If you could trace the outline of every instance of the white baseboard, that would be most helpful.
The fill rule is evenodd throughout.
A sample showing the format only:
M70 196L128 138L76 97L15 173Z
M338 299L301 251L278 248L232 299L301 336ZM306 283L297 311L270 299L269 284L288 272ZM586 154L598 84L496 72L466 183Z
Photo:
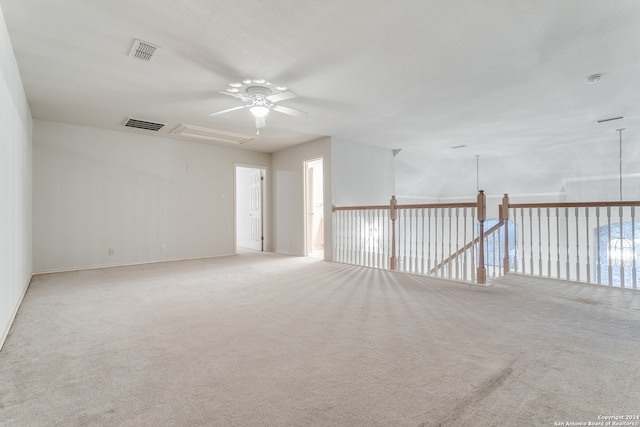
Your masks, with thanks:
M275 253L292 256L302 257L305 256L299 253L295 253L287 251L276 250Z
M237 253L233 253L198 257L184 258L173 258L167 259L136 262L115 264L110 264L87 266L70 267L61 269L39 270L33 273L34 275L45 274L60 273L74 271L78 271L99 269L121 267L140 265L153 264L181 261L204 259L231 256L237 255Z
M30 278L28 282L24 287L22 294L18 303L15 308L5 329L0 337L0 350L1 352L5 343L18 312L26 295L28 289L32 281L34 274L32 273Z

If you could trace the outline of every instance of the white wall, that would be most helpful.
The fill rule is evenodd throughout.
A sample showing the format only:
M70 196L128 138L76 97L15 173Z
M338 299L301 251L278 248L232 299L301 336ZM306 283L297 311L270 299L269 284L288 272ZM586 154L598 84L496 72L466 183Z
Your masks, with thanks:
M387 204L394 193L394 159L392 151L349 141L332 138L324 138L319 140L277 152L272 155L272 176L274 232L274 251L294 255L304 255L304 161L323 156L324 199L324 217L325 221L324 234L325 259L332 259L332 217L331 206Z
M340 139L332 138L331 144L333 185L332 190L333 204L337 206L372 205L384 205L389 204L391 196L395 195L395 164L393 152L394 151Z
M179 141L138 133L122 132L34 120L34 213L33 217L34 269L39 272L227 255L234 253L234 185L235 163L269 165L270 156L266 154L193 142ZM161 252L161 245L166 245L166 252ZM115 255L108 255L111 247Z
M251 196L249 188L250 188L250 179L252 170L244 167L236 167L236 245L240 247L250 248L252 244L251 239L251 225L249 216Z
M26 290L32 274L31 222L32 208L31 202L32 180L32 149L31 134L32 120L11 44L2 13L0 8L0 191L0 349L8 334L9 329Z
M489 196L501 197L503 193L508 193L512 201L526 203L566 201L618 200L619 151L617 131L609 131L602 135L601 139L582 143L569 143L524 153L504 155L479 155L479 186ZM453 150L445 155L425 152L421 149L404 149L396 158L396 192L406 203L471 200L476 196L476 154L465 149ZM623 136L623 180L625 200L636 200L640 194L637 189L637 178L640 174L640 145L636 143L637 138L629 128Z
M332 159L330 138L324 138L277 152L272 155L272 185L273 251L281 253L301 256L305 255L304 240L305 236L304 221L304 161L322 157L324 161L324 188L325 208L324 212L325 224L325 259L331 259L331 226L331 169Z

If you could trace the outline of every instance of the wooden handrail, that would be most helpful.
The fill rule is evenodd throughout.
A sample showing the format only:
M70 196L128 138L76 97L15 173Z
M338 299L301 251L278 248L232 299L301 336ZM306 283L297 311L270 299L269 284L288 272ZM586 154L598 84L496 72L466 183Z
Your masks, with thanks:
M338 211L349 210L369 210L380 209L378 210L384 209L389 210L391 206L387 205L378 205L374 206L344 206L342 207L332 206L332 212Z
M640 201L619 201L617 202L569 202L547 203L531 203L509 204L509 208L545 208L584 207L617 207L640 206ZM475 207L478 205L474 202L460 202L462 203L440 204L423 204L397 205L395 209L403 209L454 208ZM369 206L332 206L332 211L357 210L373 210L371 209L385 210L389 210L389 205L371 205Z
M621 201L613 202L569 202L547 203L531 203L509 204L509 208L538 208L586 207L615 207L640 206L640 201ZM462 203L424 204L396 205L396 209L433 208L445 208L476 207L478 203L472 202L460 202ZM332 211L352 210L389 209L389 205L372 205L368 206L332 206Z
M468 243L463 247L451 255L445 260L444 260L430 271L430 274L432 274L447 264L470 248L474 245L480 241L480 235L473 240ZM504 220L498 220L500 221L484 232L482 237L483 239L487 237L494 232L504 224Z
M455 203L421 204L396 205L395 209L418 209L441 208L461 208L470 207L474 208L477 206L477 202L463 202L459 203ZM332 206L332 211L357 210L384 209L388 210L391 207L388 205L373 205L369 206Z
M570 202L548 203L537 203L509 204L509 208L555 208L578 207L617 207L636 206L640 206L640 201L618 201L616 202L613 201L609 202Z
M453 208L476 207L478 203L474 202L462 202L460 203L424 204L399 205L395 208L400 209L410 209L419 208L417 209L424 208L426 209L431 208Z

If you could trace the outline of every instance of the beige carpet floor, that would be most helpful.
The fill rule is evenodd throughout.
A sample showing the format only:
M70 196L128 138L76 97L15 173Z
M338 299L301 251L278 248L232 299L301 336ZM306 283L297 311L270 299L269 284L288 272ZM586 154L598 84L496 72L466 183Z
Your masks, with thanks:
M640 291L627 290L514 276L497 280L490 288L276 254L246 253L229 257L41 275L35 276L0 356L0 426L555 426L570 422L596 422L607 416L640 415Z

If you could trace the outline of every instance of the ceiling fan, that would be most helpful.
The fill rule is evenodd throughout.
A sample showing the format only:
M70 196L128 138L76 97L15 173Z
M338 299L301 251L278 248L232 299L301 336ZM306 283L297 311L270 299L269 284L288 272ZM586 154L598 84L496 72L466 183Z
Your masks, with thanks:
M248 108L254 117L258 135L261 128L265 127L267 114L271 111L275 111L296 117L306 117L307 113L299 110L277 104L278 102L297 97L296 94L281 87L275 87L279 91L274 93L270 88L259 84L262 80L246 80L242 83L232 83L227 91L221 91L219 93L238 98L248 104L230 108L209 114L215 116L242 109ZM244 94L240 91L244 87Z

